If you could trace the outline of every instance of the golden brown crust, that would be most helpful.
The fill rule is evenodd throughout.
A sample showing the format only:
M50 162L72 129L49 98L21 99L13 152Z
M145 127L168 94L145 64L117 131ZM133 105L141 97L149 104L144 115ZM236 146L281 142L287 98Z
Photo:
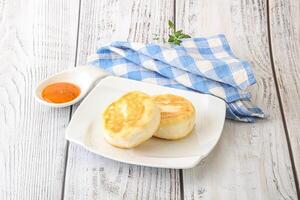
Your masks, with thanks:
M158 128L160 123L160 109L151 97L144 93L136 91L125 94L125 95L109 105L104 112L102 117L102 121L104 128L104 137L108 143L114 146L121 148L131 148L139 145L152 137L155 132Z
M103 114L104 124L105 127L109 132L114 133L119 132L122 128L127 127L137 126L140 124L137 124L138 120L140 119L144 112L144 101L146 100L150 100L151 97L144 93L140 92L129 92L108 106L108 107Z
M178 122L189 118L195 114L195 109L192 103L188 100L180 96L175 95L171 94L165 94L161 95L153 96L154 101L156 102L161 109L161 125L172 124L176 123Z

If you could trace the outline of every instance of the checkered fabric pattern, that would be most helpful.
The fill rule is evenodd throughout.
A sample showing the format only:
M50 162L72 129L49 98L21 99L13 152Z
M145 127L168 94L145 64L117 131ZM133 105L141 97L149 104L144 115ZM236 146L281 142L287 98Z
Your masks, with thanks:
M232 119L247 122L254 122L256 118L262 118L266 117L262 110L250 103L250 94L242 90L255 83L255 79L250 66L248 62L235 57L224 35L218 35L207 38L192 38L183 40L180 46L174 46L163 44L145 44L120 41L115 41L108 45L100 47L95 54L90 56L89 63L101 68L114 75L127 78L156 84L164 86L176 88L209 94L219 97L226 101L227 105L226 117Z

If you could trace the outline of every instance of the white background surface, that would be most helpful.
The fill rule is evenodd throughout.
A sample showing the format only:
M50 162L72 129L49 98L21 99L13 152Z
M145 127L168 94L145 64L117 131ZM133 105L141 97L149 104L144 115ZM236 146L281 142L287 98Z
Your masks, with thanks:
M0 199L124 199L263 199L297 199L298 180L300 173L300 136L299 132L300 110L299 72L300 54L300 29L299 24L300 6L298 0L162 0L27 0L0 0ZM270 114L270 118L253 124L238 123L226 120L221 140L211 154L195 168L186 170L175 170L134 166L110 160L91 153L78 145L68 143L64 137L65 130L76 106L72 108L56 109L45 107L35 102L32 92L38 82L52 74L73 66L85 64L88 55L95 52L97 45L118 38L139 42L151 42L154 33L166 38L168 34L167 19L173 19L177 27L194 36L224 33L237 56L250 61L257 79L257 85L251 86L252 100Z

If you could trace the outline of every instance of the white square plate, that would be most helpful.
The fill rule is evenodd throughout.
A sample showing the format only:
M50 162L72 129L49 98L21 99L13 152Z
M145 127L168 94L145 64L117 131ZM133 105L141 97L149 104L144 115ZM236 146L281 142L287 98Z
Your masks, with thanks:
M169 168L191 168L198 164L214 147L217 143L221 135L225 118L225 102L222 100L213 96L165 87L122 78L109 76L100 81L100 82L83 101L77 109L73 116L69 125L66 131L66 139L81 145L90 151L102 156L115 160L127 163L154 167ZM110 145L105 140L102 134L103 130L101 122L101 116L106 107L113 101L120 97L125 93L134 90L142 91L150 95L169 93L182 96L190 100L196 108L196 124L193 132L185 138L174 141L170 141L154 138L152 138L134 149L120 149Z

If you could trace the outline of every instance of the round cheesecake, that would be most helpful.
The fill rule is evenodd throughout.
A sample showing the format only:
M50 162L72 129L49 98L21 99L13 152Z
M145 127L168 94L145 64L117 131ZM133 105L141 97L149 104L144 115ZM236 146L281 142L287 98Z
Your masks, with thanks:
M158 128L160 123L160 110L158 106L154 101L151 96L141 92L135 91L126 94L114 102L109 105L104 112L102 117L103 121L104 133L104 137L108 142L114 146L122 148L131 148L137 146L142 143L151 138Z
M195 122L195 109L192 103L188 100L180 96L169 94L165 94L161 95L153 96L154 101L159 107L161 111L161 119L159 128L154 135L156 137L170 140L174 140L182 138L188 135L193 129Z

